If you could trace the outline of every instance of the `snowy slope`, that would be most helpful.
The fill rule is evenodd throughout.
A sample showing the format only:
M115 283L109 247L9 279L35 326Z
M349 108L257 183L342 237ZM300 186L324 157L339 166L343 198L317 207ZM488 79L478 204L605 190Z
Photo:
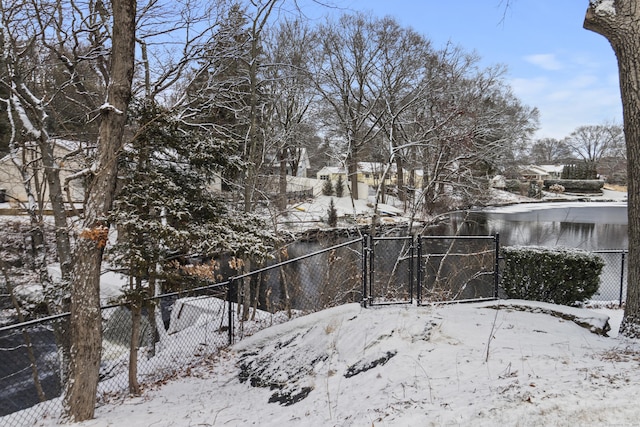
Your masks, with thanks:
M393 306L364 309L354 303L299 318L264 330L237 344L214 361L208 361L190 370L189 376L147 390L142 397L121 399L99 408L95 420L79 424L83 426L186 426L190 425L261 426L328 426L533 425L595 425L636 424L640 418L640 409L635 401L640 391L639 342L619 337L606 337L590 332L591 326L602 325L608 317L591 311L532 303L508 301L496 306L496 302L432 307ZM40 425L55 425L55 420L45 418ZM569 317L576 317L583 326L577 324Z

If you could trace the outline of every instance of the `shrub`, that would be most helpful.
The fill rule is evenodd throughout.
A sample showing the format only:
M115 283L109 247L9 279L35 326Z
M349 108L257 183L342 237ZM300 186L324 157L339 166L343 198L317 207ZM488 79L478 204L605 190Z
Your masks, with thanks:
M558 193L564 193L565 189L564 186L563 186L559 184L554 184L549 187L549 191L551 192Z
M343 197L344 193L344 183L342 177L342 175L339 175L337 181L335 185L335 190L336 196L340 198Z
M328 196L329 196L333 195L333 191L334 191L332 182L331 180L327 180L324 184L322 190L323 195Z
M328 217L327 222L330 227L336 227L338 218L333 198L330 200L330 204L328 210Z
M597 292L600 280L599 276L604 265L604 261L598 256L585 251L567 248L525 247L514 247L502 247L502 253L505 260L501 284L508 297L511 298L540 301L558 304L574 306L589 299Z
M555 185L559 185L564 187L565 191L569 192L588 193L596 193L601 192L605 181L599 180L575 180L563 179L559 180L555 179L549 179L544 181L544 187L548 189Z

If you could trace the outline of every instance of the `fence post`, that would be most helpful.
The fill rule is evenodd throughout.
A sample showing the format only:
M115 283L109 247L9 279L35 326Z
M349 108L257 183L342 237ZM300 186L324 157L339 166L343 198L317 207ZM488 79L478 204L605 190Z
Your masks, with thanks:
M373 305L374 292L373 294L375 268L375 241L374 236L368 234L368 254L369 258L368 265L368 287L369 285L368 293L369 305Z
M367 301L368 295L367 291L368 275L368 235L364 234L362 238L362 258L361 262L362 270L361 272L362 276L362 304L364 308L367 308Z
M415 240L415 236L412 236L410 240L410 247L409 270L409 284L410 300L410 304L413 304L414 289L414 263L415 261L414 256Z
M499 233L495 233L494 239L495 243L495 255L494 278L494 298L498 299L499 289L499 266L500 248Z
M234 320L232 302L232 294L234 290L235 286L235 282L233 278L230 278L228 286L228 341L231 346L234 342ZM236 298L237 300L237 295Z
M621 264L620 281L619 302L619 307L622 307L623 296L624 276L625 256L625 254L624 249L621 254Z
M417 236L418 241L417 248L417 270L416 268L417 276L416 281L417 293L416 291L417 299L417 305L422 305L422 283L423 279L422 258L423 247L422 242L422 236Z

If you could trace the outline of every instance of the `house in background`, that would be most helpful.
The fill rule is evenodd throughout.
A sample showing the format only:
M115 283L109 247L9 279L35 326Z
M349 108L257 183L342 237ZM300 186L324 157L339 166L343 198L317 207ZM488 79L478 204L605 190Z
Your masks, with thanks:
M40 193L35 197L39 197L47 204L49 200L48 186L42 169L39 151L36 147L35 142L29 142L15 153L9 154L0 159L0 189L4 190L6 202L17 206L28 201L27 192L25 188L25 177L32 180L32 191L37 191L36 184L40 187ZM86 153L82 148L82 142L54 139L54 155L60 167L60 179L63 186L66 178L83 169L87 163ZM73 203L82 203L84 199L84 188L82 179L69 181L68 193Z
M357 177L357 181L364 183L372 187L376 187L381 183L381 179L387 165L383 163L371 162L358 162ZM347 183L347 171L345 167L325 166L317 172L317 179L324 180L330 180L335 183L340 175L343 181ZM393 185L397 183L397 176L396 167L395 163L385 177L384 182L385 185Z
M295 158L289 159L286 163L286 175L302 178L308 177L308 172L311 167L311 165L307 149L304 147L300 148L297 148L292 151ZM269 173L274 175L278 175L280 171L280 160L275 152L267 152L265 156L265 162L270 172Z
M388 164L372 162L358 162L358 180L367 184L372 187L376 188L380 184L381 178L385 171ZM422 188L424 173L423 169L415 169L411 171L403 168L403 180L404 186L408 186L411 181L411 175L413 172L413 182L411 186L414 189L418 189ZM384 181L384 185L388 187L400 185L397 166L394 162L389 169Z
M330 181L334 183L338 181L339 177L346 183L347 178L347 174L346 169L342 167L332 166L325 166L319 170L316 174L316 179L324 181Z
M317 180L322 184L327 181L331 181L334 185L341 179L344 184L346 190L348 190L348 176L346 168L334 166L323 166L316 174ZM358 194L360 199L367 199L369 192L369 185L364 182L364 176L359 170L357 175L358 189Z
M531 181L541 181L549 179L560 179L565 165L527 165L521 167L519 171L521 179Z

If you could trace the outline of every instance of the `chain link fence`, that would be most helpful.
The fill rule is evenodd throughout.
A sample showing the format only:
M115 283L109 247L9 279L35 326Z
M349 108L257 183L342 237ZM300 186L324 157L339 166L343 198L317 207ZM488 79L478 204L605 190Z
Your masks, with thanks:
M600 285L598 291L592 298L595 303L623 306L627 290L627 250L599 250L593 252L602 258L605 263L600 275Z
M403 304L412 303L415 299L418 305L436 302L486 299L498 297L498 273L499 241L497 236L438 236L402 237L370 237L365 240L365 305Z
M102 307L103 331L102 351L97 404L101 405L127 395L137 387L144 388L179 376L204 359L213 358L232 343L269 326L333 306L362 301L362 239L357 239L294 258L288 251L283 251L261 269L218 283L148 299L140 309L132 310L128 304ZM47 417L57 417L61 412L66 363L69 347L68 314L0 328L0 424L7 427L29 425Z
M418 270L418 304L448 301L475 300L498 298L499 268L499 237L495 236L426 236L418 238L418 257L419 261Z
M366 305L404 304L412 303L415 295L414 287L416 274L415 265L416 245L413 237L380 237L366 236L363 241L365 245L365 254L363 270L365 278Z
M193 366L208 358L213 358L232 343L267 327L310 313L346 303L361 303L365 305L426 303L440 301L493 298L497 295L498 236L456 238L448 237L364 237L331 246L332 240L325 242L326 247L304 255L295 254L319 245L304 245L279 252L272 260L251 273L236 276L227 281L164 295L147 300L143 306L133 311L129 305L114 305L102 308L103 342L97 405L124 398L138 386L142 389L185 374ZM60 414L69 344L68 314L56 316L0 328L0 424L7 427L31 425L47 417L56 417ZM600 289L594 299L622 303L626 290L625 251L597 251L607 264L602 272Z

